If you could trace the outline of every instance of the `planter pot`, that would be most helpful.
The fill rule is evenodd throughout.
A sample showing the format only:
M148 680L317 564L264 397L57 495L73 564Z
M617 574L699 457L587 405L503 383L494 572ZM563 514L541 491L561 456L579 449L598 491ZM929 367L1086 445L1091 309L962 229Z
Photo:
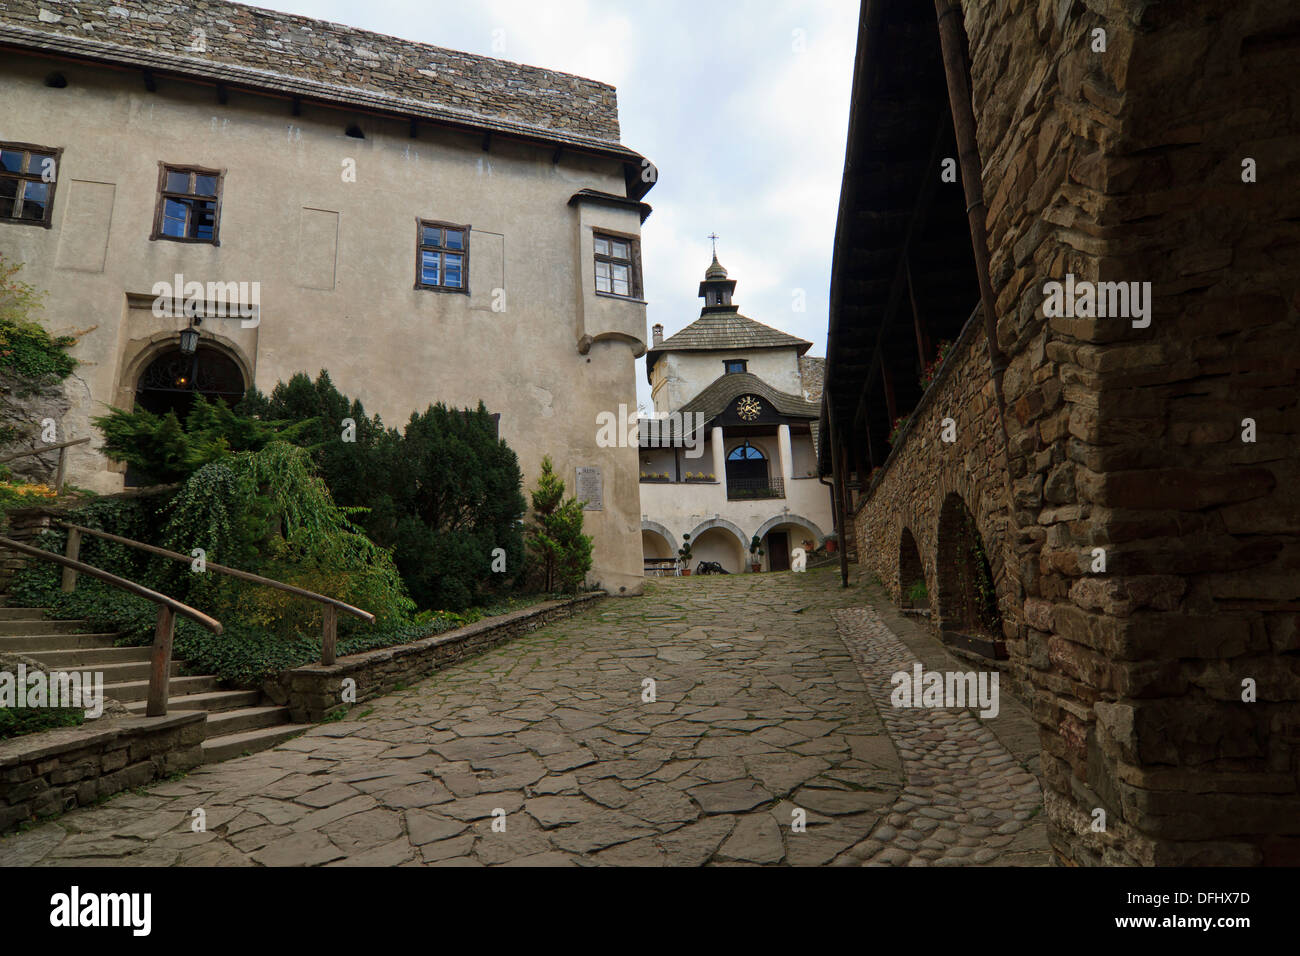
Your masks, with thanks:
M681 573L684 576L691 576L692 570L688 568L684 568Z
M825 545L826 552L829 554L837 552L837 542L834 538L826 540Z
M751 563L751 571L754 573L759 573L761 570L761 563Z

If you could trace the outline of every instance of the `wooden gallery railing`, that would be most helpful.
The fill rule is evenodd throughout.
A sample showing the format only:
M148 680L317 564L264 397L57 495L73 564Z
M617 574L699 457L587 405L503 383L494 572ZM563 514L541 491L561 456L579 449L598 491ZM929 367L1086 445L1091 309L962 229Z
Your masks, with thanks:
M261 585L281 590L293 595L314 601L322 605L323 625L321 663L332 666L336 660L337 628L337 612L341 611L371 623L375 620L373 614L336 599L245 571L205 561L206 569ZM62 521L55 522L68 530L66 556L75 562L79 554L81 535L87 534L142 550L146 552L189 564L193 561L192 557L99 530ZM65 567L62 586L63 591L74 590L77 569Z
M146 716L162 716L166 714L168 696L175 617L181 615L217 634L223 633L223 627L219 621L189 606L139 584L68 557L40 549L6 537L0 537L0 546L33 557L63 565L65 590L71 590L67 585L70 574L84 573L157 604L158 613L151 659L151 669Z
M0 458L0 464L4 464L17 459L36 455L55 450L59 450L59 456L54 486L56 492L61 493L66 473L66 464L67 448L87 443L92 439L88 437L83 438L16 453Z

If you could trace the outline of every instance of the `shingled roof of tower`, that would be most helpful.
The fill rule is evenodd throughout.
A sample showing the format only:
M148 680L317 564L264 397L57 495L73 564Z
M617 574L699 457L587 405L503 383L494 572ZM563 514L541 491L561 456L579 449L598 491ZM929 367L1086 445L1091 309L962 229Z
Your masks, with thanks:
M659 355L672 351L726 351L771 348L798 348L800 356L812 347L812 343L758 322L733 311L706 313L686 327L654 346L647 354L647 376L652 369Z
M424 119L437 123L540 140L640 161L640 155L620 145L616 91L611 85L569 74L451 50L361 30L334 23L217 0L71 0L60 4L31 0L5 0L0 6L0 48L35 50L148 71L155 76L179 75L225 86L259 89L302 99Z

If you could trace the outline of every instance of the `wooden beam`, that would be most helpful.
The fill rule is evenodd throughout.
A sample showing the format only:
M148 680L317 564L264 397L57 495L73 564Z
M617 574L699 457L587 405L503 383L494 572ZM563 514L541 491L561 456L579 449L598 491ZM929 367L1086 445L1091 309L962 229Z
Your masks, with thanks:
M948 123L946 111L940 109L936 123L926 172L923 176L920 189L898 257L885 308L876 338L875 351L878 354L901 301L906 283L906 264L909 258L911 244L924 226L939 178L938 161ZM879 362L871 367L863 384L859 404L865 404L867 394L873 383L876 370L881 367Z

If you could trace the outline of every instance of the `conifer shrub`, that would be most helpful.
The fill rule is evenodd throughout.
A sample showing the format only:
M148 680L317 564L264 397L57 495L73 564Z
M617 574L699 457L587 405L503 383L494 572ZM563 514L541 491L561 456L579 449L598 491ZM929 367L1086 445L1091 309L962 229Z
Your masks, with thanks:
M545 456L537 485L531 495L534 518L529 527L529 548L538 564L545 591L577 592L592 564L592 538L582 533L583 521L583 503L574 497L564 499L565 483L554 471L551 457Z

